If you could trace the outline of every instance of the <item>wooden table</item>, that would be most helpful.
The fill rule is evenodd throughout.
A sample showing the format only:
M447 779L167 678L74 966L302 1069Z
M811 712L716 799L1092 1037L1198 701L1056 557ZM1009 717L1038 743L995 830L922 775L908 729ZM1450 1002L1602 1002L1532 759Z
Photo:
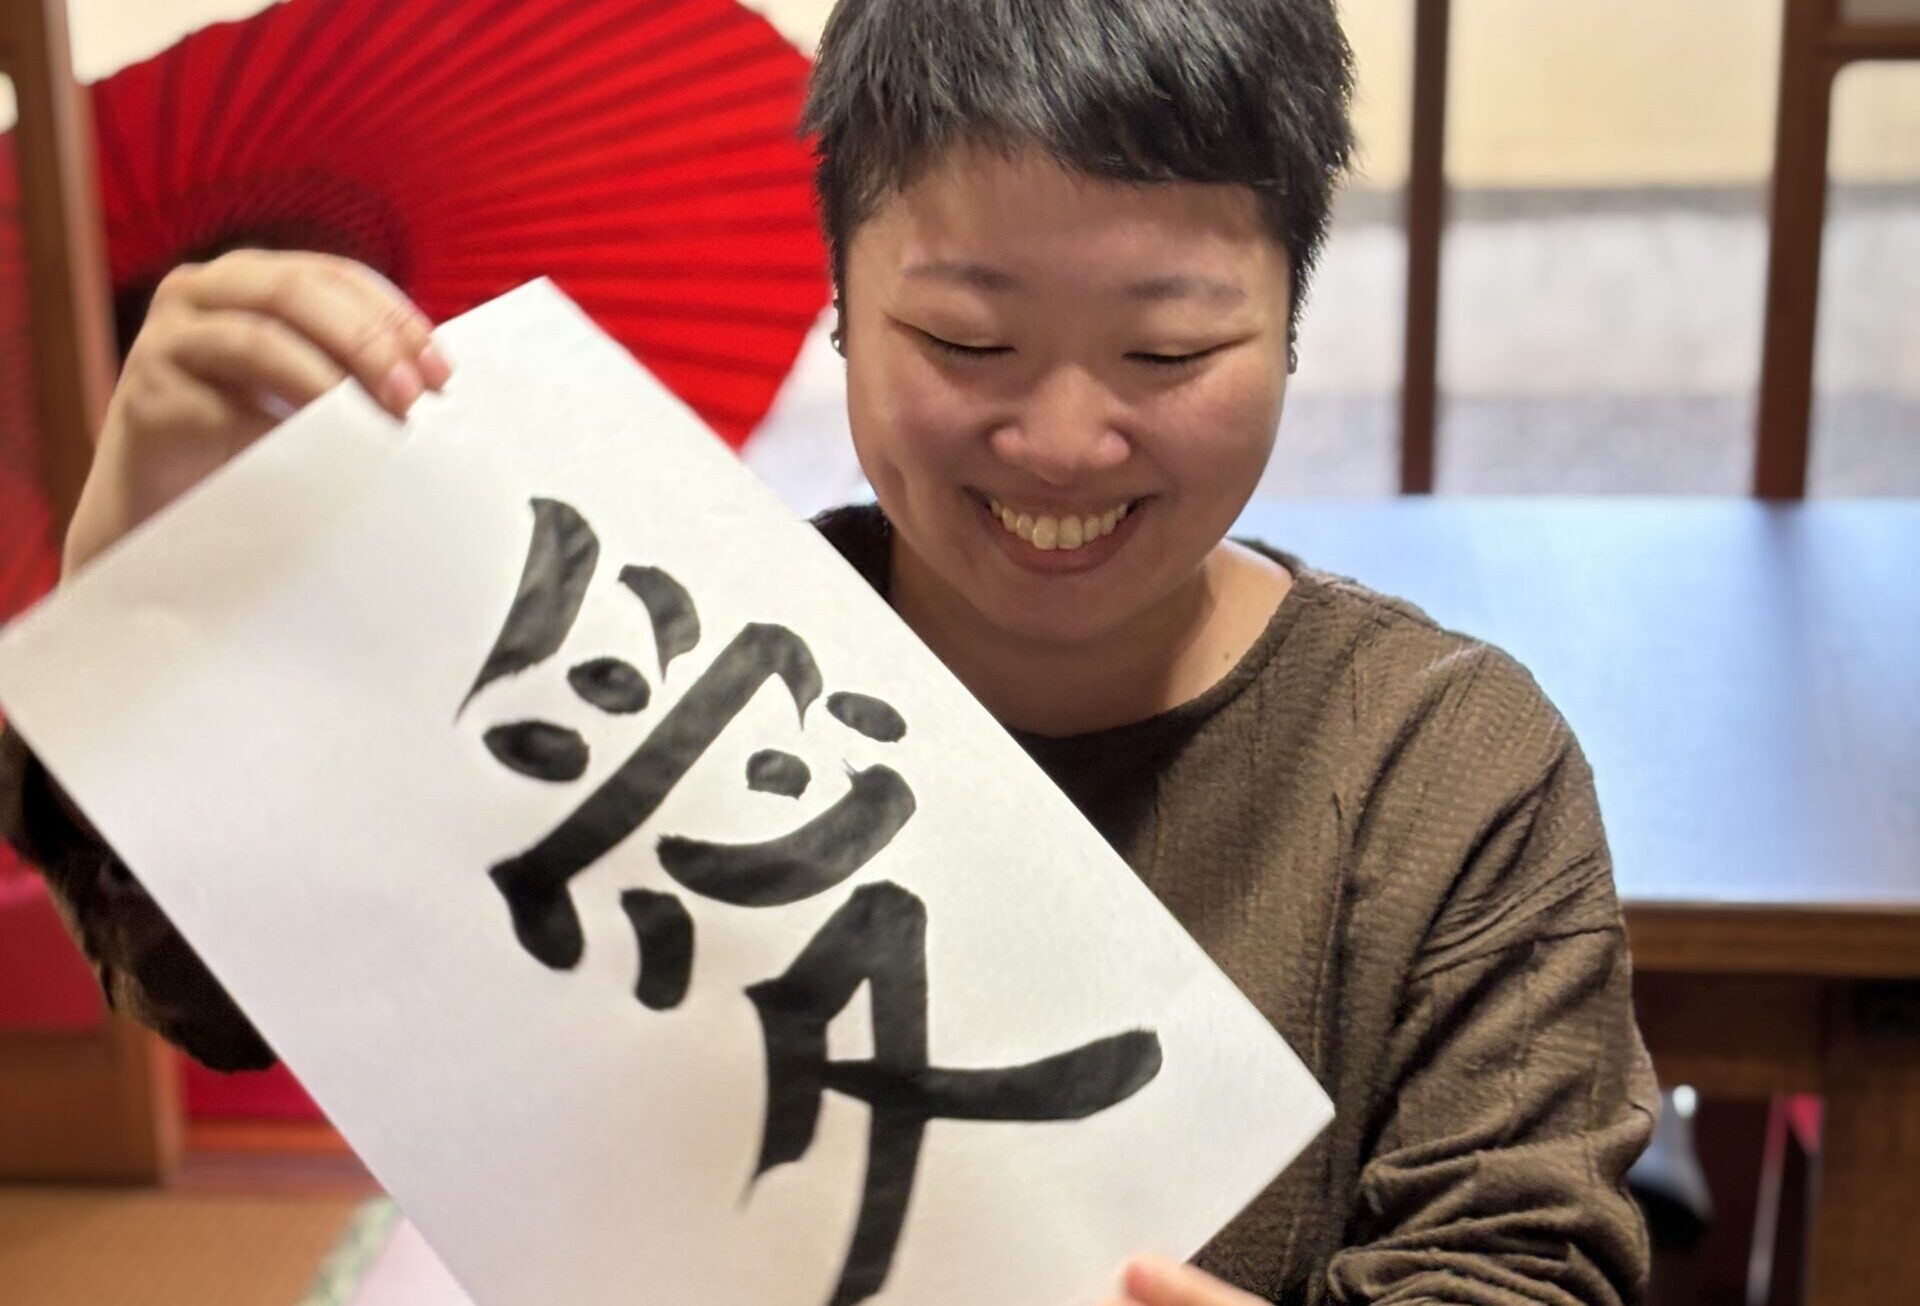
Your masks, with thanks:
M1828 1101L1808 1303L1920 1303L1920 501L1769 505L1740 499L1404 499L1350 504L1263 504L1249 510L1237 531L1291 550L1305 561L1414 601L1443 623L1500 644L1526 664L1571 722L1593 764L1628 922L1642 1026L1664 1082L1735 1097L1815 1091Z

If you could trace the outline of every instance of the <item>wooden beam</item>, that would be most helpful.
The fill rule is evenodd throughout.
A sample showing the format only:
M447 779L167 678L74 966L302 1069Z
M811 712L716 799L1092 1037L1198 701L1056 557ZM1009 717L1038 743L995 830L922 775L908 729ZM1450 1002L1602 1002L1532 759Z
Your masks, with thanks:
M12 80L19 106L15 135L37 411L43 439L56 549L85 478L113 379L109 285L87 101L73 78L64 0L5 0L0 5L0 70ZM70 1034L0 1032L0 1173L11 1178L154 1181L172 1172L180 1153L181 1123L175 1062L156 1036L119 1018L109 1018L99 1030Z
M1843 26L1829 33L1823 47L1832 58L1845 62L1860 60L1920 60L1920 26L1851 27Z
M1431 494L1435 487L1441 256L1445 211L1446 177L1445 152L1450 20L1450 0L1416 0L1413 67L1411 164L1406 205L1408 256L1405 334L1402 387L1400 491L1406 494Z
M1770 242L1753 493L1769 500L1799 499L1805 496L1809 462L1820 271L1825 213L1832 82L1840 64L1824 53L1828 14L1823 0L1786 0L1770 216Z
M54 0L9 0L0 6L0 70L12 79L18 103L16 134L22 228L28 272L28 310L33 336L35 387L56 536L62 536L91 462L93 442L102 420L115 373L110 292L88 101L72 76L64 3Z
M1703 975L1762 973L1770 975L1920 980L1920 910L1870 907L1746 907L1728 904L1649 904L1628 902L1624 911L1634 966L1640 971Z

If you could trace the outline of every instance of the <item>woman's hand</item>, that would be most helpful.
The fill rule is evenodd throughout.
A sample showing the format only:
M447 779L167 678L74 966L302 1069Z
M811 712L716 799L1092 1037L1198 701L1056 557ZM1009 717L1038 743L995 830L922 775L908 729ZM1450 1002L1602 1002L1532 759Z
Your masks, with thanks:
M1225 1283L1194 1267L1156 1258L1139 1258L1129 1263L1122 1276L1125 1296L1102 1306L1269 1306L1264 1300Z
M444 386L451 369L431 344L428 318L376 272L349 260L311 253L240 250L205 264L178 267L162 281L109 402L95 458L66 538L63 571L68 575L311 400L350 375L394 416L402 418L424 389Z

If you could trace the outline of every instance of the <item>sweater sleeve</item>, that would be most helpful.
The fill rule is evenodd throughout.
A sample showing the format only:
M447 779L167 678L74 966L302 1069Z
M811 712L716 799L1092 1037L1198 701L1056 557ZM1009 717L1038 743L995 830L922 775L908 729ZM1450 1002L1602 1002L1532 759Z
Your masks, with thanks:
M1519 768L1526 778L1488 804L1492 814L1447 892L1404 990L1384 1056L1373 1133L1344 1247L1328 1266L1329 1296L1338 1303L1608 1306L1641 1301L1649 1267L1642 1215L1625 1189L1625 1173L1649 1140L1659 1095L1632 1011L1629 961L1590 769L1564 723L1525 676L1495 673L1490 679L1535 698L1521 713L1541 766Z
M9 726L0 732L0 835L41 871L64 922L92 966L109 1007L152 1028L211 1068L228 1072L272 1066L276 1056L175 927L110 847L79 817L22 738Z

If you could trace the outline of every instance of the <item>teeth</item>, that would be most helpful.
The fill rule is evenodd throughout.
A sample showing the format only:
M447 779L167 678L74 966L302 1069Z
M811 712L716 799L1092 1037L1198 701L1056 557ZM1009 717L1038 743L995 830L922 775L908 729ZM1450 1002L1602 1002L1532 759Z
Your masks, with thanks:
M1103 513L1057 517L1019 512L990 497L988 505L1005 529L1042 550L1074 550L1112 533L1129 512L1130 504L1117 505Z

